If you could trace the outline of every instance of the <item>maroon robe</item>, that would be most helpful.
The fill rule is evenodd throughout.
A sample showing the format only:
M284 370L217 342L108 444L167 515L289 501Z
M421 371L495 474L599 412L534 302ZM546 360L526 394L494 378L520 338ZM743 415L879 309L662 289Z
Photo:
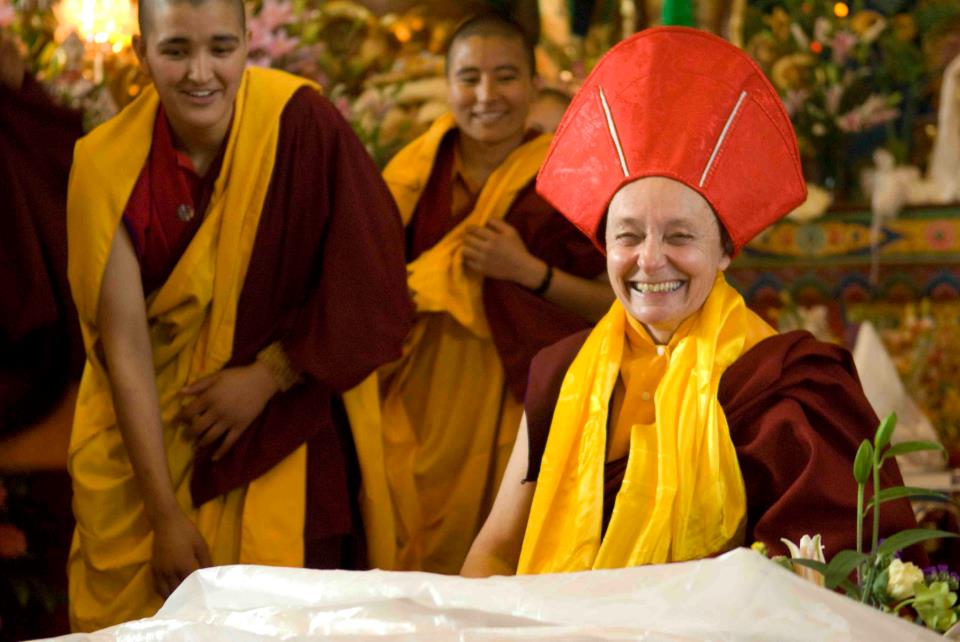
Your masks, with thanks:
M518 402L524 399L530 360L543 348L575 332L593 326L589 321L544 299L526 288L510 281L486 278L483 283L484 308L493 339L504 368L507 384ZM516 229L530 253L555 268L579 277L593 279L605 270L604 256L570 223L536 193L534 180L517 194L504 220ZM407 260L412 261L438 242L462 220L451 215L453 199L452 182L456 129L446 135L439 148L431 174L407 228Z
M872 439L879 421L862 390L850 353L843 348L816 340L807 332L796 331L763 339L727 369L721 378L718 397L725 412L747 492L746 542L762 541L773 554L787 554L781 537L798 543L802 535L821 533L828 557L843 548L856 548L857 486L852 475L853 459L862 440ZM530 448L527 480L536 480L563 377L589 333L580 332L539 353L532 364L526 406ZM917 526L909 501L904 499L881 505L881 536ZM605 464L604 523L608 520L626 468L626 458ZM881 471L881 486L902 485L902 479L895 461L889 461Z
M379 172L350 128L330 102L308 87L296 91L283 111L273 173L238 306L232 358L224 367L250 365L259 351L277 340L304 381L274 395L228 453L215 463L210 458L218 444L197 452L191 484L192 498L196 506L258 478L305 442L308 446L305 541L306 565L320 568L362 566L358 501L359 470L349 424L340 396L385 363L397 359L412 321L412 306L407 295L400 216Z
M57 106L28 73L19 92L0 84L0 437L38 420L54 407L69 381L78 379L84 362L84 352L76 312L66 279L66 190L74 143L82 134L81 113Z

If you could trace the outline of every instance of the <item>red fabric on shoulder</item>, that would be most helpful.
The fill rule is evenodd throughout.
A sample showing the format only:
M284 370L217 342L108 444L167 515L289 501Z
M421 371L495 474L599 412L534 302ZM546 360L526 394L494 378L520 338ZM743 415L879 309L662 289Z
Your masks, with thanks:
M161 104L156 115L150 154L127 203L123 218L139 260L145 294L149 293L163 285L201 225L221 166L226 144L225 139L218 154L203 177L197 175L189 158L174 147L172 131ZM194 213L189 220L181 220L177 211L184 206Z

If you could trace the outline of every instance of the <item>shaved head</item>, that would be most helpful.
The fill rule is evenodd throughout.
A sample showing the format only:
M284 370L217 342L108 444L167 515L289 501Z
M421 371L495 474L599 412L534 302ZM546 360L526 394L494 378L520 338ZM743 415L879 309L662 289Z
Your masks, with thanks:
M523 28L520 24L508 17L496 11L490 11L465 20L455 30L448 42L445 60L448 74L450 70L450 53L458 42L472 36L491 37L498 37L519 42L522 46L531 77L535 75L535 66L534 47Z
M241 31L246 31L245 8L244 0L138 0L138 21L141 37L146 38L147 33L153 28L153 16L157 7L166 4L188 3L194 6L204 5L208 2L224 2L234 6L240 19Z

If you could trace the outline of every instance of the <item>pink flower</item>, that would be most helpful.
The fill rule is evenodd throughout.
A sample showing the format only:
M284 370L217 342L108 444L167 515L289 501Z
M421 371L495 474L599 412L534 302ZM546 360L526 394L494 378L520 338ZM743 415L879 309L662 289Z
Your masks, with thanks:
M282 26L289 24L294 21L293 10L290 2L282 0L264 0L261 10L257 16L263 24L267 31L273 31Z
M802 110L810 94L809 90L805 89L788 89L783 98L785 108L789 117L793 118L796 114Z
M13 6L5 0L0 0L0 27L7 27L13 24L15 14Z
M293 52L299 46L299 39L290 36L286 32L281 30L272 36L268 41L263 48L264 53L274 60L276 60Z
M832 58L834 63L841 65L846 61L849 56L850 52L857 43L857 37L853 34L847 31L839 31L835 36L832 43Z
M0 559L12 559L24 556L27 552L27 542L25 534L18 528L11 524L0 524Z
M887 122L895 118L900 114L898 109L888 106L885 98L876 94L872 94L861 104L836 119L837 126L844 132L858 132Z
M842 98L844 89L842 85L836 84L829 86L825 92L825 105L826 111L830 114L835 114L838 112L841 99Z

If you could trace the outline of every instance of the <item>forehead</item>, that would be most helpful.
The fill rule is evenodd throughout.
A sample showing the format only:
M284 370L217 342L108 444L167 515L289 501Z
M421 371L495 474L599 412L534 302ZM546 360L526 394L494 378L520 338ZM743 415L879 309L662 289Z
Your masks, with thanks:
M519 37L495 34L488 35L472 34L457 38L450 46L449 57L452 72L468 67L491 68L511 66L521 70L526 70L528 66L526 52L523 43Z
M691 188L677 181L661 177L647 177L628 183L615 194L608 209L608 226L623 225L638 225L681 223L706 228L715 228L719 231L718 223L711 207L704 197Z
M233 0L145 0L150 3L148 20L144 27L148 31L161 37L169 37L173 35L220 35L225 34L241 36L244 30L244 22L241 5Z

